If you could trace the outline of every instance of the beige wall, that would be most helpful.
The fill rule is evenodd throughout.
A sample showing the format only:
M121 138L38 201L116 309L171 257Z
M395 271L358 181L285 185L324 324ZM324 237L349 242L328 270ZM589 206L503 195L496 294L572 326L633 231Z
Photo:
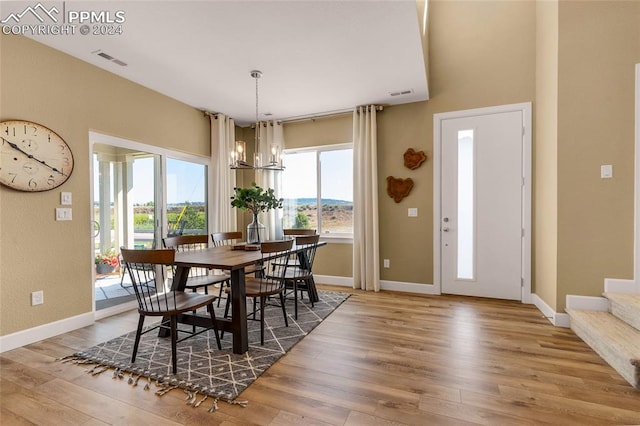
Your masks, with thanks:
M603 292L603 278L633 278L634 188L634 63L640 63L640 1L604 1L582 2L560 1L559 8L558 118L558 271L557 311L563 311L566 294L598 295ZM614 179L600 179L600 167L603 163L614 165Z
M558 140L557 136L558 126L557 114L558 92L558 0L536 1L536 94L534 126L535 130L535 143L533 147L533 206L532 219L534 236L533 241L532 278L533 286L532 291L542 298L549 306L557 306L557 182L558 166L557 162Z
M0 187L0 269L2 273L0 308L0 336L92 311L92 275L93 263L90 226L90 167L88 132L92 130L149 144L200 155L209 155L209 120L200 112L183 104L21 36L2 36L0 40L0 120L23 119L37 122L51 128L66 140L73 152L76 164L72 176L61 188L43 193L23 193ZM73 222L54 222L54 208L60 206L60 191L73 192ZM44 305L30 307L30 292L44 289Z

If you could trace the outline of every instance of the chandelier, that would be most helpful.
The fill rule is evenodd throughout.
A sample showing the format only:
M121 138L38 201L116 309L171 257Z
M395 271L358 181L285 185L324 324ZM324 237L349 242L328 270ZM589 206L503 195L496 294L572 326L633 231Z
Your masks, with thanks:
M262 76L262 72L258 70L252 70L249 75L255 79L256 94L255 113L256 120L255 125L254 152L253 164L247 162L246 142L242 140L235 141L234 149L231 153L231 169L244 169L271 170L282 171L284 168L281 155L281 150L279 145L274 143L269 148L269 152L265 154L260 151L261 144L260 135L260 129L261 123L259 120L259 80Z

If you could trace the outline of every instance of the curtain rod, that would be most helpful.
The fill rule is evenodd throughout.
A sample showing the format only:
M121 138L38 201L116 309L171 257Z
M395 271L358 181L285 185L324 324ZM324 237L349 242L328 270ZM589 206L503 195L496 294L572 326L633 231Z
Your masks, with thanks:
M348 114L352 113L354 109L346 109L342 110L336 110L312 114L306 115L296 116L274 121L281 123L288 123L300 121L313 120L320 118L328 118L336 116ZM219 112L215 112L203 111L206 116L211 116L217 119ZM375 106L376 111L383 111L384 107L380 105ZM370 104L365 107L369 108ZM253 123L252 127L256 125ZM264 120L265 123L268 120Z
M318 118L326 118L353 113L354 108L349 108L351 109L336 110L318 113L307 115L296 116L280 120L284 123L289 123L293 122L310 120L314 120ZM379 105L375 105L376 111L383 111L384 107Z

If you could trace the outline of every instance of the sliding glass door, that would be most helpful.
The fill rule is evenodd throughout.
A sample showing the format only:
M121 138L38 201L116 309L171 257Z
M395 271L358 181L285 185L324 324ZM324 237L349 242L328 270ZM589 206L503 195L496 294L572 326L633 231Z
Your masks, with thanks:
M195 158L177 158L187 156L164 151L152 152L155 148L119 140L113 143L93 143L93 253L95 266L94 285L96 310L109 308L135 299L128 275L120 265L119 256L120 247L139 249L162 248L162 238L168 235L207 233L207 172L206 159Z

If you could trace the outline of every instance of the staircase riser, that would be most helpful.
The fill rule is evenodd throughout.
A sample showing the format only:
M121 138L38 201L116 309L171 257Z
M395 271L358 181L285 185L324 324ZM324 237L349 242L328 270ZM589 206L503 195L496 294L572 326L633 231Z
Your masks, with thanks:
M570 328L601 357L621 375L627 381L636 388L640 388L640 366L633 366L626 357L620 355L610 350L608 345L601 343L597 334L593 332L594 327L571 318Z
M633 327L638 330L640 330L640 313L632 307L620 304L610 300L610 312L615 316Z

